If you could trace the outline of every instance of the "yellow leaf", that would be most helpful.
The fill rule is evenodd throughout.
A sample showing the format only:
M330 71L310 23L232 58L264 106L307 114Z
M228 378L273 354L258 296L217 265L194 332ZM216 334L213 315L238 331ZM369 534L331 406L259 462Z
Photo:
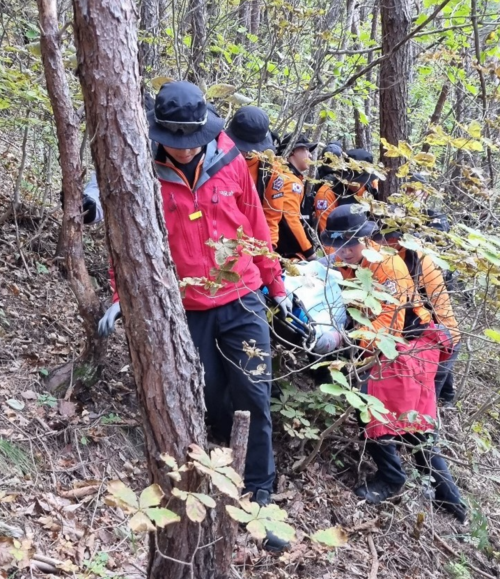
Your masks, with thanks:
M160 486L156 484L153 484L143 490L140 496L139 501L140 508L143 509L159 505L164 494Z
M467 129L468 134L475 139L477 139L481 138L481 124L477 121L472 121Z
M139 511L129 520L129 526L132 531L137 532L144 532L155 531L155 527L149 518L143 513Z
M207 90L206 95L207 99L220 98L226 98L230 96L236 92L236 88L232 85L221 83L222 84L217 84L210 86Z
M396 174L397 177L399 178L403 178L408 176L410 168L409 164L408 162L399 167L399 168Z
M409 158L412 156L412 149L410 145L403 141L399 141L398 144L398 149L404 157Z
M346 532L342 528L337 526L338 527L333 527L323 530L318 531L311 536L311 539L316 542L328 547L336 547L346 545L348 536Z
M452 139L451 143L455 148L480 152L484 150L480 142L465 138L456 138Z
M420 165L431 168L435 165L436 159L434 155L430 153L426 153L422 152L417 154L414 158L415 162L416 162Z
M128 487L122 482L118 480L114 480L109 482L107 486L108 492L115 498L126 505L135 509L139 508L137 497L132 489Z
M170 83L176 81L173 78L164 76L160 76L153 78L151 81L151 86L157 91L159 91L161 87L165 84Z
M396 158L401 156L401 154L397 147L389 143L388 142L385 138L381 138L380 140L386 151L383 155L387 157L392 157Z

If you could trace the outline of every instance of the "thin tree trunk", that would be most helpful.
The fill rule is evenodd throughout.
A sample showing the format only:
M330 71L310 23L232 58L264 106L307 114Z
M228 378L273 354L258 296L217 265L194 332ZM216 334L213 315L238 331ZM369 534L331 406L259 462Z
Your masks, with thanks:
M261 10L261 0L251 0L250 17L250 33L258 36L260 24Z
M134 0L123 0L118 4L113 0L73 0L75 16L75 38L87 119L92 140L91 148L104 210L110 252L115 271L145 433L147 461L151 477L170 496L171 482L158 457L164 451L183 464L191 442L206 448L202 371L188 328L166 235L161 198L151 159L141 98L139 72L137 64L136 10ZM151 540L148 574L149 579L187 579L192 577L215 578L214 521L209 515L201 525L191 523L184 513L184 504L175 499L168 506L181 515L181 522L156 532L157 546L164 555L189 564L184 564L162 557ZM189 472L182 489L205 492L205 485L194 472Z
M362 148L369 151L369 145L367 133L368 125L362 122L359 108L356 105L354 109L355 133L355 144L357 148ZM360 20L364 20L365 9L360 8L355 11L352 20L351 31L355 38L360 36ZM359 42L355 42L353 45L353 49L359 49L361 46ZM364 105L362 109L366 109ZM365 98L368 99L369 95Z
M104 342L97 334L97 324L101 310L99 300L95 292L85 264L82 237L83 228L82 211L82 169L79 147L79 124L73 108L59 43L59 39L56 0L37 0L40 19L42 60L56 127L62 175L62 187L64 194L64 213L62 227L65 243L65 260L68 279L77 300L79 313L82 318L86 336L85 350L77 362L71 362L53 371L46 381L51 391L61 389L71 381L79 380L86 386L91 385L99 376L105 349Z
M238 13L238 21L239 27L248 29L247 32L250 28L250 0L240 0L239 4ZM237 43L246 46L247 44L247 37L246 37L247 31L244 32L238 32L237 37Z
M440 93L433 113L431 117L429 122L429 126L437 125L440 120L444 106L448 96L450 88L450 83L447 79L443 85ZM429 152L431 145L425 142L422 148L422 152Z
M381 63L379 91L380 95L380 135L390 143L397 146L399 141L408 141L408 82L411 63L411 52L409 43L405 43L401 48ZM411 13L408 0L382 0L381 5L382 45L382 55L390 53L392 49L410 33L411 23ZM396 171L402 163L402 158L383 157L384 150L381 145L381 159L389 170L386 181L381 182L381 199L385 200L398 191L399 180L396 176Z
M206 76L202 65L206 40L207 16L207 12L205 0L190 0L189 7L189 14L191 22L192 33L191 56L191 70L188 77L192 82L197 83Z
M140 42L139 49L139 56L142 73L154 71L158 69L159 63L159 46L157 42L157 38L159 34L161 13L160 15L160 0L142 0L140 4L140 32L148 38Z

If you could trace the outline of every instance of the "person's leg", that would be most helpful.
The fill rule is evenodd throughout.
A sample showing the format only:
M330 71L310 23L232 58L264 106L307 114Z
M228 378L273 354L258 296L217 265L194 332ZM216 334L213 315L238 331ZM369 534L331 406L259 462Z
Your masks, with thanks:
M446 403L452 403L455 397L454 380L454 366L459 354L460 348L460 342L454 348L452 355L448 361L446 362L447 366L447 370L442 381L442 386L440 391L437 398Z
M234 410L246 410L251 412L251 419L245 473L245 485L247 490L256 494L259 489L271 493L275 476L275 469L272 445L272 427L270 411L271 367L270 333L265 314L265 309L258 295L253 293L218 309L218 344L224 360L226 374L229 379L230 395Z
M186 311L188 324L194 344L198 351L204 371L205 395L205 400L207 411L207 422L211 427L214 437L219 440L228 443L230 438L231 422L232 415L228 393L228 380L222 358L217 346L216 335L217 329L215 309L205 311Z

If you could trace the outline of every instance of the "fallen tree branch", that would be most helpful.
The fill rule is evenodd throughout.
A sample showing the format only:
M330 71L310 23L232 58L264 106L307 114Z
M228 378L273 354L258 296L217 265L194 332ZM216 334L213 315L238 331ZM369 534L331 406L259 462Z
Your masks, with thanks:
M374 542L373 537L370 532L367 536L367 540L370 550L372 557L372 566L369 574L367 579L376 579L378 574L378 570L379 564L378 556Z

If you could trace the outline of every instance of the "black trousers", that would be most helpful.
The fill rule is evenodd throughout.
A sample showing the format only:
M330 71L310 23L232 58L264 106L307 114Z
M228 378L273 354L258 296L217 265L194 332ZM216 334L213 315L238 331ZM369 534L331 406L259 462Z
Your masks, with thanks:
M187 320L194 343L198 349L205 373L205 396L208 421L216 437L229 441L234 410L246 410L251 412L250 430L245 470L245 489L252 492L261 489L271 492L275 476L275 469L272 445L272 427L270 411L271 365L270 333L263 304L264 300L259 291L225 305L207 311L187 311ZM244 350L244 342L261 350L264 355L251 357Z
M436 448L431 445L422 434L406 434L402 436L396 437L388 435L367 443L367 450L378 467L377 477L391 484L403 485L407 477L402 467L401 460L396 441L409 445L409 449L414 457L418 470L424 474L432 477L432 484L435 489L435 500L447 503L456 504L460 503L460 493L454 482L444 459Z

